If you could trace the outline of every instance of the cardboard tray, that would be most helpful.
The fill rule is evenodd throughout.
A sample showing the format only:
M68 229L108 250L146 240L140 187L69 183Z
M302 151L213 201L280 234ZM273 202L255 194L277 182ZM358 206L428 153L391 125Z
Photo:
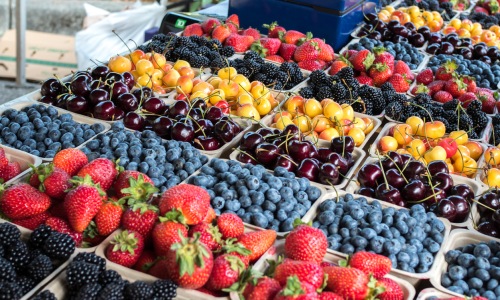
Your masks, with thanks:
M18 162L21 168L21 173L6 182L7 185L19 182L23 177L30 173L31 169L30 165L36 167L42 163L42 159L38 157L17 149L2 145L0 148L4 149L7 159L11 162Z

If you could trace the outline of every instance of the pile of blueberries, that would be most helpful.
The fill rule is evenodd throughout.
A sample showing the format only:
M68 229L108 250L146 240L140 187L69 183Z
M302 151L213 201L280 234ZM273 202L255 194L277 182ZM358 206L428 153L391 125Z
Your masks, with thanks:
M448 264L447 271L441 277L441 284L446 288L453 292L474 297L479 296L493 300L499 299L500 295L500 243L492 240L487 243L482 242L477 244L471 244L448 251L445 255L445 259Z
M128 170L136 170L146 174L151 178L154 184L162 192L178 184L192 174L208 161L208 157L204 156L195 148L190 144L186 142L180 142L172 140L164 141L151 130L137 131L133 132L125 129L123 122L114 122L111 130L103 134L99 135L94 139L85 144L82 150L88 157L90 161L100 157L107 158L113 160L118 160L118 164Z
M457 63L458 67L456 71L459 74L470 76L476 79L476 82L479 87L488 88L495 90L497 89L497 83L500 82L500 63L494 63L489 65L482 61L478 60L470 60L466 59L461 55L448 55L440 54L430 58L427 67L431 68L435 74L437 68L447 61L453 60Z
M73 120L72 114L66 113L58 115L58 111L54 108L39 104L34 104L18 110L11 108L4 111L0 118L0 143L29 153L33 155L45 158L53 158L58 151L68 148L75 148L105 130L104 124L96 123L92 125L79 123Z
M293 230L293 221L297 218L302 218L310 207L321 195L321 190L317 187L311 185L309 180L304 178L296 178L294 172L289 172L282 167L275 168L274 175L267 171L264 166L247 164L243 165L236 161L227 161L219 159L212 159L210 163L202 167L199 174L190 178L189 183L205 188L211 196L211 205L218 215L225 212L236 213L244 222L266 229L272 229L278 232L287 232Z
M400 60L405 62L411 70L416 70L423 60L425 56L414 47L414 46L407 42L394 43L390 41L384 42L377 40L364 37L359 40L359 43L355 43L348 46L349 50L355 50L359 51L365 49L371 50L375 47L384 47L390 54L394 56L395 60Z
M390 207L383 208L378 200L368 203L365 197L354 199L352 194L347 194L336 199L327 199L318 206L318 213L313 222L313 226L322 230L327 237L330 249L348 254L360 251L369 251L389 257L394 268L411 273L426 273L434 263L434 257L440 249L444 239L445 227L444 223L431 212L426 213L424 207L417 204L410 209L397 209Z

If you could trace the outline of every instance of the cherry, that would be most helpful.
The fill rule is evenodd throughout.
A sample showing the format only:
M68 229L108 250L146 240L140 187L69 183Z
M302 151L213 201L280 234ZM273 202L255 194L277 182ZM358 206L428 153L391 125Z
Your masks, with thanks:
M152 97L153 95L153 93L151 89L147 87L142 87L138 89L136 89L133 91L131 92L135 95L138 100L138 101L145 100Z
M129 91L129 89L127 85L123 82L114 82L111 89L111 97L114 102L121 94L128 93Z
M214 132L216 136L217 137L226 143L228 143L235 137L234 130L235 125L232 122L228 121L222 121L222 120L215 123L214 128Z
M458 222L458 223L466 221L469 215L470 211L470 206L468 202L462 197L458 196L451 196L447 198L449 200L455 205L456 209L456 216L454 220L454 222Z
M212 122L206 119L201 119L193 123L193 125L195 130L195 134L196 136L203 135L209 135L213 130L213 126L214 126Z
M102 89L95 89L90 92L89 97L90 103L95 106L96 105L101 102L107 101L111 99L109 99L109 94L106 90Z
M173 139L178 141L189 142L193 141L194 137L194 130L193 126L187 123L183 122L178 122L173 125L172 125L170 134L172 138Z
M239 162L246 163L244 164L249 163L255 165L259 164L258 163L253 157L248 154L244 152L239 152L236 158Z
M430 162L427 167L430 174L432 176L436 175L438 173L449 173L449 170L447 165L445 161L440 160L437 160Z
M330 150L337 153L342 154L346 152L351 153L354 151L355 144L353 138L349 136L343 136L341 137L336 137L332 139L330 147Z
M340 174L345 175L346 175L350 168L348 164L348 161L343 157L339 154L334 152L328 156L328 160L325 162L335 165L338 169Z
M436 43L431 43L433 44L429 44L426 49L426 52L433 55L437 54L440 48L440 44Z
M125 113L121 108L117 107L115 107L114 116L113 114L112 120L114 121L123 119L125 115Z
M300 131L298 127L294 124L290 124L284 127L286 128L283 129L283 133L285 136L294 135L294 136L300 134Z
M82 96L73 96L68 99L66 103L66 109L72 112L77 113L82 113L80 114L86 113L89 109L89 104L87 100Z
M439 203L442 200L446 198L446 193L442 190L438 188L436 188L432 189L430 186L426 185L424 199L428 199L423 203L429 206Z
M277 159L275 166L275 168L278 167L282 167L286 169L287 171L291 172L295 172L297 167L294 162L292 158L288 155L284 154L281 154Z
M207 105L205 101L201 98L198 97L191 100L190 104L192 108L198 108L204 111L207 109Z
M135 84L135 80L133 76L130 72L126 72L122 73L123 79L123 81L127 86L130 91L134 86Z
M136 97L131 93L124 93L119 96L116 100L116 105L126 112L130 112L134 111L138 108L139 104Z
M172 105L170 106L168 114L171 118L174 118L178 116L186 116L188 113L190 108L188 103L184 101L177 101ZM214 121L212 120L211 120L212 122Z
M364 196L373 198L377 196L375 196L375 192L372 188L362 187L358 190L357 194L363 195Z
M52 78L43 82L41 86L41 95L43 96L47 96L54 97L54 98L64 91L65 91L65 89L60 82L60 81L54 78Z
M168 140L170 134L170 130L171 126L175 123L170 118L161 116L163 117L161 117L156 118L156 119L153 123L153 131L158 135L163 138L167 138Z
M413 160L406 164L406 166L403 171L403 175L409 180L409 179L418 178L425 173L425 166L421 162Z
M110 69L105 65L101 65L96 67L91 71L91 75L93 79L105 79L108 74L110 71Z
M478 210L481 214L483 214L491 211L487 208L483 206L483 205L495 210L500 209L500 202L496 193L492 192L488 192L484 194L478 199L479 204L480 203L484 205L477 204Z
M143 102L142 108L145 110L154 114L160 115L164 114L167 107L163 101L156 97L151 97L147 99Z
M201 135L194 139L194 144L195 148L202 150L209 151L213 151L219 149L221 145L219 141L214 137L210 136L205 136Z
M318 178L320 183L327 185L336 185L339 183L340 179L340 174L336 166L330 163L325 163L320 166Z
M423 35L426 40L430 38L431 30L430 31L429 27L425 26L422 26L417 29L417 32Z
M461 196L468 201L472 201L474 197L474 193L468 185L464 184L459 184L452 187L449 194L452 195L456 195Z
M213 122L214 123L221 119L223 115L223 114L222 110L219 107L213 106L209 108L208 108L205 113L205 118ZM180 102L185 102L183 101L177 101Z
M249 151L253 152L256 147L260 144L264 142L264 139L262 135L256 132L248 132L244 134L240 143L240 149L243 151Z
M82 76L78 76L72 80L70 84L70 88L73 94L83 96L85 97L91 92L89 84L88 77L81 75Z
M99 102L94 108L93 113L95 118L101 119L104 120L112 120L115 114L116 107L115 106L113 102L108 100L108 101Z
M296 161L300 162L309 157L309 154L311 150L311 148L310 144L304 141L302 141L292 140L288 145L288 154Z
M491 236L496 238L500 238L500 231L499 231L497 226L493 222L489 221L484 221L479 224L477 228L478 231L486 235Z
M270 136L273 136L274 135L273 131L269 128L261 128L259 129L255 132L259 134L263 137L266 138Z
M358 174L358 180L363 187L377 188L378 184L379 186L379 181L382 180L383 174L382 176L382 171L378 165L372 164L365 164L360 170Z
M317 181L320 169L319 166L315 160L310 158L305 158L307 159L302 160L296 171L296 175L299 177L303 177L308 179L311 181Z
M396 164L392 159L388 157L385 157L380 160L380 161L384 170L386 172L391 169L396 169Z
M38 100L41 102L49 104L54 104L56 100L54 100L56 99L50 96L43 96Z
M448 193L453 186L453 180L450 174L441 172L439 172L432 177L432 183L437 185L436 186L436 187L441 189L447 193Z
M143 130L145 123L145 121L143 117L137 113L132 111L129 111L125 116L123 121L125 126L130 129L141 131Z
M197 121L202 119L203 117L203 111L199 108L193 108L189 111L188 115L192 120Z
M491 218L492 220L495 224L497 228L500 226L500 209L496 209L494 213L493 213Z
M402 175L401 176L400 172L395 169L391 169L385 172L388 184L398 189L403 188L401 187L405 186L406 182Z
M272 144L266 143L260 143L255 149L255 157L258 162L265 165L274 165L279 156L279 150L277 146Z
M452 201L447 198L442 200L437 204L436 211L436 213L440 216L447 219L452 222L455 220L457 214L457 210L455 205Z
M64 108L65 110L66 106L66 102L74 95L68 94L63 94L59 96L55 99L54 105L57 107Z
M425 198L425 187L423 183L420 179L413 179L407 184L406 184L402 190L402 195L403 197L406 201L417 202Z
M317 151L318 155L318 159L323 162L328 162L329 160L329 155L333 153L330 149L326 148L318 148Z
M401 161L402 162L398 165L402 170L411 160L412 162L413 158L411 155L407 154L402 154L404 155L400 155ZM394 160L394 157L393 158Z
M378 185L375 191L375 194L376 198L386 202L398 205L403 201L399 190L394 187L390 186L392 185L387 185L384 183Z
M90 86L91 92L96 89L101 88L107 87L104 89L108 90L109 88L109 86L105 84L106 83L100 80L93 80L92 82L91 80Z
M116 82L123 82L124 80L122 74L115 72L110 72L106 75L105 79L106 83L111 85Z

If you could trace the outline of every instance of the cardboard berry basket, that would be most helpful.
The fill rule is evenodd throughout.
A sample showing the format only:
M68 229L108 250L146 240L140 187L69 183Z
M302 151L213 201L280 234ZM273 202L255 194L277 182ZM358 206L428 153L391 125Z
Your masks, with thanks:
M434 288L427 288L420 291L420 292L417 297L416 300L425 300L436 299L450 299L454 297L453 295L442 292Z
M438 266L435 260L428 271L424 273L412 273L393 268L391 270L391 275L407 281L414 286L422 280L428 279L435 276ZM321 203L329 199L337 199L335 198L351 193L341 190L337 191L330 191L315 202L310 209L302 219L305 222L313 222L318 214L319 206ZM397 210L408 210L408 209L379 200L361 195L356 195L352 193L355 199L362 197L366 198L368 203L372 203L373 201L377 201L381 204L382 208L386 208L391 207ZM445 227L444 231L443 242L440 249L434 257L436 258L443 250L443 245L449 238L451 229L451 225L449 221L443 218L437 218L442 221ZM327 249L327 253L345 258L347 257L347 254L337 251L331 249Z
M37 167L42 163L42 159L38 157L17 149L2 145L1 144L0 148L3 148L6 156L9 162L18 162L21 168L21 173L6 182L7 185L11 184L16 183L22 178L28 174L29 174L31 170L31 166Z
M262 273L263 273L268 269L269 265L268 261L277 261L280 255L284 255L285 249L285 240L278 240L269 250L264 253L254 265L253 269ZM404 295L404 299L414 299L416 292L415 287L411 284L405 280L393 275L388 275L384 276L393 280L400 286L402 290ZM346 257L327 252L323 260L325 262L337 264L341 260L345 259Z
M493 238L480 234L472 232L466 229L457 229L452 231L448 239L443 242L442 249L436 257L435 263L437 266L435 273L430 279L430 281L433 287L442 292L455 296L460 297L465 297L463 295L453 292L442 286L441 281L441 276L446 272L448 265L445 259L445 255L449 250L453 250L466 245L471 244L476 244L482 242L488 242L493 239Z
M315 201L318 202L327 192L327 191L324 185L314 182L310 181L310 185L313 186L317 187L320 191L320 197ZM247 223L244 222L245 230L246 231L254 231L267 230L264 228L260 227ZM185 181L181 182L182 183L189 183L192 177L194 177L200 174L202 170L197 170L197 171L188 177ZM288 231L286 232L277 232L278 239L283 237L290 232ZM271 170L267 170L268 173L273 174L275 173ZM304 219L307 214L307 213L303 216L302 216L301 220L305 220ZM233 160L234 159L221 159L225 161ZM242 166L246 164L239 162ZM315 202L311 204L311 208L313 206ZM208 165L211 163L209 162L206 164Z

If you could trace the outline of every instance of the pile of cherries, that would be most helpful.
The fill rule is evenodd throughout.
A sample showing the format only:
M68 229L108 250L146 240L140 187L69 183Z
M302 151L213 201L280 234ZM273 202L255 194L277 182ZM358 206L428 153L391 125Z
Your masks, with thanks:
M481 195L481 196L477 201L481 204L476 204L480 216L479 220L474 220L477 226L476 229L482 233L496 238L500 238L500 190L495 188Z
M421 204L429 211L452 222L459 223L467 220L470 212L470 204L473 200L475 195L470 186L463 184L454 185L454 181L450 174L446 161L433 161L426 166L421 162L414 159L411 155L405 154L401 155L393 151L391 151L377 162L366 164L360 169L357 179L361 186L357 193L404 207L410 207L416 204Z
M351 136L338 137L334 138L329 148L318 148L309 140L306 141L295 124L288 124L282 131L275 128L262 128L255 132L247 132L243 137L240 143L239 152L236 159L243 163L260 164L272 169L278 167L282 167L298 176L327 185L337 185L342 182L346 175L355 163L352 154L355 144Z
M482 61L489 64L500 60L500 51L496 46L488 47L483 41L476 44L473 43L472 39L468 38L461 38L455 33L451 33L445 36L440 33L432 33L429 39L429 43L426 49L427 53L435 55L442 54L450 55L455 54L461 55L467 59L474 59Z

